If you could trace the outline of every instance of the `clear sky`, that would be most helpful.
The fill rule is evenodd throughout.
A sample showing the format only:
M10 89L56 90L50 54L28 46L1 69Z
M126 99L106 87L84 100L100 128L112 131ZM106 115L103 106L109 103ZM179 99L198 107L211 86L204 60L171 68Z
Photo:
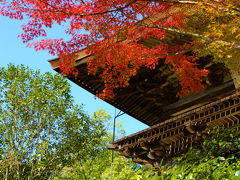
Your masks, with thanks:
M21 32L21 21L18 21L10 19L9 18L0 16L0 67L6 67L8 63L12 63L16 65L23 64L35 70L39 69L43 73L48 71L54 73L56 73L52 69L50 65L47 60L55 58L50 55L45 51L41 51L35 52L34 48L27 48L25 44L22 43L21 39L17 37ZM114 107L103 101L99 99L95 99L93 95L80 87L69 81L71 85L72 94L77 104L85 104L85 110L91 115L99 109L105 109L113 118L114 114ZM127 135L131 134L143 129L147 128L147 126L133 118L125 114L116 120L122 123ZM59 28L55 28L49 32L49 37L53 38L60 37L64 35Z

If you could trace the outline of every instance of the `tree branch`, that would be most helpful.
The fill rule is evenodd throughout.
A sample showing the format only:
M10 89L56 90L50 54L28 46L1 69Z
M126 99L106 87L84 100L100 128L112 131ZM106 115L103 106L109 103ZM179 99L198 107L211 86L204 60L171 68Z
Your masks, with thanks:
M208 42L214 42L218 44L223 44L229 47L234 47L232 48L240 49L240 45L238 44L236 44L229 42L221 40L212 39L208 37L195 33L188 32L179 30L177 29L164 27L162 26L150 24L147 24L143 22L138 23L137 25L146 27L151 28L155 28L165 30L167 32L175 33L187 36L190 36L195 38L199 38L204 40Z
M85 180L88 180L88 177L87 177L82 163L81 158L79 162L80 164L80 165L82 168L82 170L84 177Z
M57 8L57 7L50 4L46 2L39 0L41 2L53 8L54 9L56 10L53 12L59 12L70 15L75 15L83 17L84 16L92 16L101 15L114 12L121 11L126 8L137 2L139 0L133 0L129 2L129 3L124 6L111 10L99 12L93 13L73 13L61 10L62 9ZM43 11L40 9L34 9L36 10ZM49 10L50 13L53 10Z
M158 2L168 3L177 4L181 4L194 5L198 5L200 2L192 1L183 1L179 0L175 1L171 0L140 0L138 1L143 1ZM227 8L229 7L224 8L216 6L210 3L205 2L201 2L203 5L209 6L215 9L224 11L226 10L230 12L232 12L232 10L234 10L238 12L240 12L240 9L236 8ZM220 3L220 2L212 0L214 1L212 2Z

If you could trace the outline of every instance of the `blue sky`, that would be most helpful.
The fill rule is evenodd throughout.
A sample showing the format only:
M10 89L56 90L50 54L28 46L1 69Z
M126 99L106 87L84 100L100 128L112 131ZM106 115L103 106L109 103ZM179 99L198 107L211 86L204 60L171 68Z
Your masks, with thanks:
M27 48L25 44L22 43L21 39L17 37L21 32L21 21L18 21L10 19L9 18L0 16L0 67L6 67L8 63L13 63L16 65L23 64L35 70L39 69L43 73L48 71L54 73L56 73L52 69L50 65L47 60L55 58L44 51L40 51L36 52L33 48ZM110 105L99 99L95 99L93 95L69 81L72 87L72 94L77 104L85 104L85 109L90 115L99 109L105 109L113 118L115 109ZM147 126L131 117L127 115L124 115L117 119L117 121L122 123L127 135L131 134L143 129L147 128ZM55 28L49 32L49 37L54 38L63 36L63 34L59 28Z

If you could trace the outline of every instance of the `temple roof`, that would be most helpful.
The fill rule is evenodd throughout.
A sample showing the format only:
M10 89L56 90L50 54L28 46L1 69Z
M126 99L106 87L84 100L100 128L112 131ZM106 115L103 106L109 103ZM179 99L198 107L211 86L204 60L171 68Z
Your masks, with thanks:
M128 158L132 158L134 162L146 165L148 168L158 164L161 160L168 161L173 157L186 152L189 147L200 144L205 136L213 127L218 126L231 127L239 123L240 115L240 102L239 98L235 93L235 87L230 72L225 68L223 64L214 64L210 55L197 60L199 68L209 69L211 73L202 81L207 85L207 89L202 89L199 94L193 93L180 98L176 96L180 89L179 79L173 67L164 63L165 59L159 59L159 65L154 69L141 68L135 77L130 78L130 85L126 88L120 88L115 90L115 95L114 99L105 101L138 120L151 127L144 130L118 140L110 144L108 148L116 151L121 155ZM77 77L69 75L65 77L94 95L100 93L104 88L104 83L102 79L97 76L88 75L87 58L91 56L83 50L76 53L75 66L79 73ZM181 44L189 41L189 37L179 36L168 34L169 38L167 42L173 45ZM59 64L61 63L61 59L54 59L49 61L52 67L55 71L60 72ZM148 47L153 47L161 42L155 39L149 39L141 42Z
M159 59L159 65L154 69L141 68L138 72L136 76L130 79L130 83L129 87L116 89L114 99L105 101L145 124L151 127L118 140L110 144L107 148L117 151L119 154L128 158L132 158L134 162L146 165L150 167L157 163L162 159L168 160L172 157L185 152L191 146L200 144L205 136L214 126L223 126L229 128L239 123L240 115L240 99L235 93L235 86L229 71L222 63L215 64L211 56L206 56L197 59L198 68L203 69L207 69L211 72L202 82L208 87L201 90L198 94L192 93L180 98L176 95L181 89L178 77L174 68L170 65L165 63L165 59ZM65 77L94 95L99 94L104 88L104 82L99 76L88 75L87 59L92 55L86 53L84 49L76 53L75 66L79 73L77 77L69 75ZM170 47L187 43L192 41L191 37L170 32L166 32L166 38L161 41L155 38L144 39L140 43L149 48L151 48L162 43L167 43ZM59 64L61 63L61 59L48 60L55 71L60 72ZM154 17L158 20L159 16Z

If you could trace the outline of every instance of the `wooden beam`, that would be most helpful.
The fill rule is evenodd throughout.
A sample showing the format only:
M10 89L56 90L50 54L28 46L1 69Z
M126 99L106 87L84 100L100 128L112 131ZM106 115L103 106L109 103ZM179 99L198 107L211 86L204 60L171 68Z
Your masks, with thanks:
M207 89L197 94L194 94L184 98L180 100L175 103L168 105L162 108L163 111L167 113L172 114L182 110L190 107L197 104L202 104L214 101L219 96L225 96L231 94L234 89L234 84L232 80L213 88ZM188 111L190 110L192 109L188 109ZM182 111L181 113L183 113Z
M132 149L131 149L128 147L127 147L123 150L125 154L126 153L128 156L132 157L133 156L133 152Z
M108 144L107 148L111 150L114 150L118 148L118 145L116 144Z
M232 69L231 74L232 78L234 83L235 89L240 89L240 72L235 70L233 71Z

